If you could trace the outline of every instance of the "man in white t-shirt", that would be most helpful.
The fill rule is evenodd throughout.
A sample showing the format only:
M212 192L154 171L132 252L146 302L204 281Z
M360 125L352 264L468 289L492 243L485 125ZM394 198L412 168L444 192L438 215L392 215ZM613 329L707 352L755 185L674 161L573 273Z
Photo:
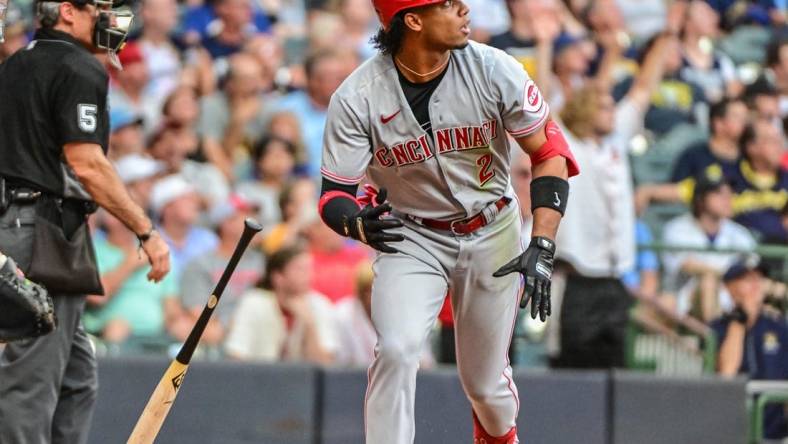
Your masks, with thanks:
M293 361L308 362L325 365L333 362L337 352L337 340L331 304L325 296L310 290L312 272L311 255L299 247L284 247L269 257L267 271L262 283L263 289L250 290L243 296L235 313L225 345L226 353L232 358L243 360L278 361Z
M665 244L673 246L718 249L735 249L749 251L755 249L756 243L751 233L743 226L730 219L733 213L733 196L731 188L724 180L720 169L708 169L696 180L690 213L679 216L669 222L664 229L663 240ZM719 279L725 271L737 258L737 254L689 251L683 252L665 252L662 257L666 279L665 289L670 292L675 292L677 297L677 310L684 315L692 309L695 294L699 296L699 315L705 321L709 321L721 314L721 310L728 310L734 307L727 292L720 284Z

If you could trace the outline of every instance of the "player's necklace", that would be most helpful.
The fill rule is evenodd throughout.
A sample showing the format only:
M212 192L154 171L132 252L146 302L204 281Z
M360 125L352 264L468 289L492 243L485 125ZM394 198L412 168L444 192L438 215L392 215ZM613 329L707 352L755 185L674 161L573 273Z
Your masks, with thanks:
M448 63L450 59L450 54L448 54L446 60L442 63L435 69L427 73L422 74L410 68L403 63L398 57L394 57L395 61L403 68L407 71L414 75L421 77L426 77L430 76L443 69Z

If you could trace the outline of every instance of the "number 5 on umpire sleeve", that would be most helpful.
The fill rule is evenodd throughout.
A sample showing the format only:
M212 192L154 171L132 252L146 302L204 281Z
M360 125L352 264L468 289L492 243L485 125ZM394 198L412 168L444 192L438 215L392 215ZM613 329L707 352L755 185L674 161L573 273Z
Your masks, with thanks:
M82 131L91 133L95 132L97 125L97 106L93 104L78 104L78 126Z

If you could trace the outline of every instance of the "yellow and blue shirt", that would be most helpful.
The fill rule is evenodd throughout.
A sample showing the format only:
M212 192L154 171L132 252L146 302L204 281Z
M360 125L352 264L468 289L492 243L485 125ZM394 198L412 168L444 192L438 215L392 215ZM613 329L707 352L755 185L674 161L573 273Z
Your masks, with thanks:
M748 161L742 159L736 169L729 170L726 177L735 195L733 204L734 208L734 220L759 234L764 242L788 244L788 233L782 223L781 211L788 202L788 171L782 170L775 176L768 176L760 175L753 170Z
M733 203L734 220L754 232L762 242L782 244L788 243L788 233L782 223L781 211L788 202L788 170L780 170L776 176L766 176L756 173L746 159L741 159L736 164L724 163L712 163L704 168L703 173L708 175L719 174L724 175L726 181L731 187L734 194ZM687 203L691 202L695 184L695 177L689 176L677 182L682 200Z

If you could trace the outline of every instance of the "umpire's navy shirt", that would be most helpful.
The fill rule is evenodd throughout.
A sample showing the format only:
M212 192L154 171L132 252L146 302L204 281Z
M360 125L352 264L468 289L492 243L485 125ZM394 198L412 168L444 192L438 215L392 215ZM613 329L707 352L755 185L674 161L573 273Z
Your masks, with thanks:
M108 76L104 67L92 53L71 35L52 29L39 29L31 43L25 48L18 51L0 65L0 122L2 126L0 133L0 176L55 195L65 196L66 179L62 158L64 144L79 142L97 144L106 152L109 140L109 123L107 105Z
M750 379L761 380L783 380L788 379L788 326L785 321L776 316L762 312L755 324L746 332L743 356L739 373L748 375ZM788 436L788 428L782 404L775 404L766 406L764 416L764 437L771 439L778 439ZM711 327L715 333L719 348L727 335L729 320L720 318L712 322Z

